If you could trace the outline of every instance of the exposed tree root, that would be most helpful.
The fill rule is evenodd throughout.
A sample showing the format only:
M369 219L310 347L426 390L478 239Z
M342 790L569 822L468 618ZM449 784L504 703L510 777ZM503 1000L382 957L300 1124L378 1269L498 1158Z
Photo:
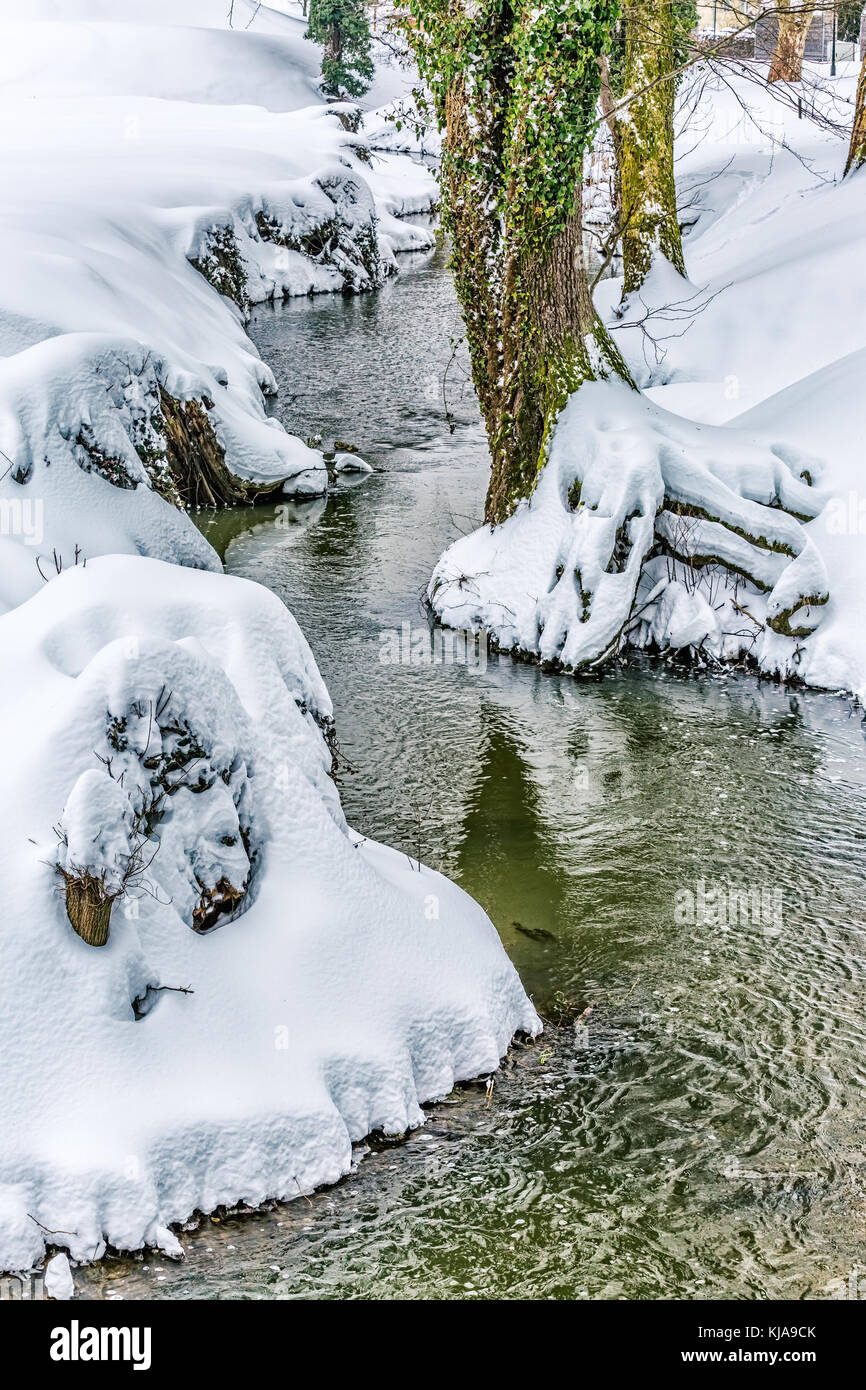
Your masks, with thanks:
M543 663L570 670L596 667L633 639L651 637L660 645L701 645L716 653L728 650L730 598L743 599L759 614L763 632L788 639L805 637L816 627L829 596L823 561L802 523L818 513L823 502L806 481L816 470L791 461L791 452L729 429L698 426L661 411L622 384L587 383L571 399L552 440L548 461L534 494L504 524L476 532L453 545L437 566L428 593L435 614L450 627L488 630L502 650L527 652ZM651 610L636 630L635 618L644 607Z
M193 399L182 402L161 387L160 395L168 461L176 489L184 503L194 506L215 506L249 503L281 492L286 479L281 477L264 482L244 480L234 475L225 464L225 451L217 437L207 412L208 403Z

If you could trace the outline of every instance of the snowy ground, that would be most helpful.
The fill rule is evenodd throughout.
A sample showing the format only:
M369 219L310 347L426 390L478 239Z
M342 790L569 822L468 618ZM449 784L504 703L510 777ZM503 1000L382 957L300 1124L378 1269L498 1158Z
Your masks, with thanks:
M583 389L565 412L533 500L494 533L484 529L457 542L442 559L431 582L430 596L439 616L457 626L486 624L502 645L574 667L605 648L631 610L630 643L692 648L711 660L749 654L766 670L866 697L866 629L860 610L866 583L866 395L866 263L863 256L866 176L840 181L847 144L777 103L757 82L735 82L732 90L708 84L692 121L679 140L678 178L688 282L661 265L639 301L620 308L621 281L602 281L595 299L645 396L611 384ZM666 556L635 563L661 530L678 552L721 554L743 573L680 564ZM835 83L820 69L828 89L825 106L850 123L855 77L854 65L844 65ZM708 510L717 522L673 516L670 505ZM568 496L578 473L584 479L580 499ZM622 566L608 563L619 548Z
M378 1127L396 1133L422 1120L421 1102L448 1093L456 1080L494 1070L515 1031L540 1025L485 913L443 877L349 831L330 771L331 706L308 645L280 601L257 585L222 575L216 556L169 494L160 390L201 401L233 473L253 479L291 475L291 489L322 490L323 459L264 415L271 375L244 334L240 312L189 261L214 256L214 229L228 234L241 259L228 265L237 298L373 284L420 235L390 215L428 205L436 190L425 172L399 154L368 159L316 92L317 51L302 41L299 21L235 0L236 33L225 31L226 0L52 2L0 3L4 208L0 225L0 446L6 455L0 490L0 690L4 994L0 1024L0 1269L29 1269L53 1243L80 1260L150 1242L179 1253L170 1225L216 1205L292 1196L349 1171L352 1141ZM108 943L97 948L71 930L66 901L85 888L111 904ZM393 100L400 82L385 75L376 99ZM65 1297L69 1280L58 1265L52 1287ZM332 232L324 256L314 250L323 226ZM306 236L305 251L276 243Z

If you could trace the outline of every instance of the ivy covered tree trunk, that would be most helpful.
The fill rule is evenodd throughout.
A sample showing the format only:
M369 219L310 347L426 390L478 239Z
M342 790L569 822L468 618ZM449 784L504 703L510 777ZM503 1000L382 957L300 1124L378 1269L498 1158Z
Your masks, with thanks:
M674 109L676 80L672 75L677 59L678 0L630 0L624 20L625 40L620 83L624 101L629 101L617 123L620 133L618 142L623 230L624 297L641 287L657 254L664 256L682 276L685 272L681 234L677 214L674 168Z
M493 463L484 516L491 523L503 521L532 490L544 462L553 426L568 397L583 381L614 376L628 381L628 371L594 311L584 268L580 211L581 161L593 134L600 78L598 61L606 47L617 9L614 3L507 4L502 0L403 0L410 18L405 31L430 89L445 136L442 171L445 219L452 241L455 282L465 321L474 382L486 425Z
M564 226L539 255L513 247L506 263L503 285L501 352L502 369L498 379L486 381L488 398L484 410L490 439L492 464L484 517L491 524L507 517L520 499L529 495L545 462L552 429L569 396L588 380L615 378L629 380L628 370L595 312L584 264L579 185L575 192L576 207Z
M863 58L856 96L855 112L850 145L845 170L846 175L866 164L866 57Z
M427 591L434 613L450 627L491 630L499 646L569 670L597 664L618 650L637 622L655 622L654 640L699 646L707 634L722 643L712 583L704 596L694 572L724 570L735 584L754 584L746 596L765 629L790 638L809 630L828 594L820 556L796 518L814 514L808 487L769 447L740 445L733 432L680 421L643 399L593 306L584 268L580 208L583 159L596 131L602 63L618 13L615 3L562 0L403 0L407 34L443 130L442 196L456 286L465 324L474 380L489 439L492 466L483 527L454 543L439 561ZM674 224L672 159L640 171L636 155L629 175L648 243L680 263L669 223L656 206L664 180ZM659 75L670 72L671 36L665 27L662 46L643 62ZM645 156L658 160L652 137L661 129L651 122L638 132ZM670 149L672 97L666 97L661 132ZM648 3L640 12L657 25L661 10Z
M803 63L808 32L816 11L815 5L808 0L778 0L778 31L776 45L771 61L768 78L770 84L778 81L797 82L801 81Z

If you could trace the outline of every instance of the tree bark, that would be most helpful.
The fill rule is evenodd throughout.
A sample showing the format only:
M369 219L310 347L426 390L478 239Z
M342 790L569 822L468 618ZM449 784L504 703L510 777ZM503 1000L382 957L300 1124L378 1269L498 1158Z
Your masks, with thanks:
M801 82L804 56L808 32L815 14L814 5L793 0L778 0L778 31L776 45L771 61L768 78L769 85L778 81Z
M866 164L866 56L864 56L859 79L856 98L855 113L850 144L845 170L846 175Z
M614 176L613 180L614 214L617 224L622 225L622 196L621 173L622 168L621 145L621 127L616 118L615 111L616 99L612 87L609 58L605 55L599 59L599 69L601 78L599 102L601 110L610 133L614 157Z
M506 519L522 496L529 496L545 463L553 427L569 396L586 381L613 377L630 381L628 370L598 316L592 302L585 263L579 186L570 220L544 256L515 247L507 260L502 328L504 346L502 388L494 393L490 439L492 464L484 517L491 524Z
M657 253L665 257L682 276L685 272L681 234L677 214L674 169L674 108L676 79L668 76L676 66L674 42L674 8L672 0L630 0L626 16L626 38L623 77L623 94L644 93L630 102L618 120L624 281L623 298L641 287Z
M473 379L485 423L491 454L491 473L485 506L485 519L490 525L503 521L532 490L543 466L553 425L568 397L583 381L614 376L630 381L628 370L597 315L590 295L584 259L579 185L573 190L572 213L563 229L543 251L529 244L521 228L502 224L487 182L487 170L502 152L503 131L494 116L483 129L462 82L454 82L447 99L443 173L453 247L452 266L467 333Z
M105 946L109 937L111 911L116 895L107 894L103 883L85 871L76 877L60 869L66 885L66 904L68 918L74 930L87 944L97 947Z
M339 64L342 60L343 46L343 37L342 30L339 24L335 22L330 26L327 45L326 46L326 57L335 64Z

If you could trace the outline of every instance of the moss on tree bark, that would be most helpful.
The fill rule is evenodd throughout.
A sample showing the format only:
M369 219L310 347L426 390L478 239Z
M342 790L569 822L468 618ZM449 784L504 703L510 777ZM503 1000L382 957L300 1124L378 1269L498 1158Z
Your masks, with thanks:
M520 499L530 494L543 468L553 428L570 395L586 381L615 377L629 381L628 369L594 310L585 269L578 188L571 219L541 255L514 248L506 264L502 317L503 362L500 383L491 393L487 414L492 462L484 519L495 524L509 515Z
M620 184L624 278L623 295L640 289L657 253L663 255L681 275L685 273L681 234L677 214L674 168L674 110L676 79L671 75L676 67L675 38L676 7L673 0L630 0L625 21L625 42L621 81L624 98L632 97L620 116L616 117Z
M474 5L423 0L403 0L411 15L405 31L433 93L436 113L445 135L442 174L445 222L452 241L452 267L465 324L474 382L488 433L492 467L484 514L488 523L502 522L532 490L543 466L553 426L570 393L587 380L616 376L629 380L627 369L595 313L584 272L580 215L580 178L584 153L594 134L600 78L599 58L605 51L616 12L615 4L542 6L486 0Z

